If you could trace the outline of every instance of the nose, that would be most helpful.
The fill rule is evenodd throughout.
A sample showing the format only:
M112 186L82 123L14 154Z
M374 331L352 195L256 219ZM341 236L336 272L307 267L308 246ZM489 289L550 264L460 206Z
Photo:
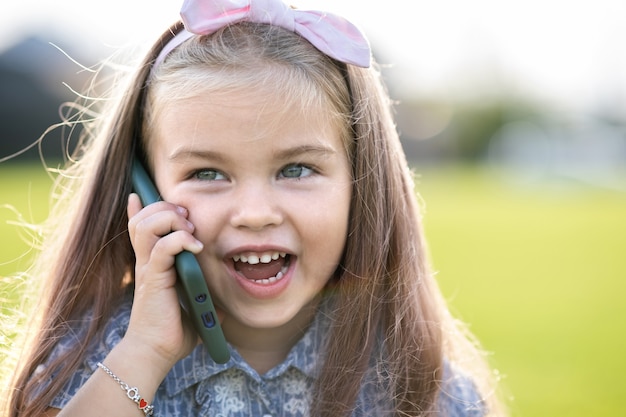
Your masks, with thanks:
M232 226L238 228L244 228L252 230L261 230L267 227L280 225L284 219L284 215L279 203L276 192L269 186L262 186L257 183L239 187L233 202L234 207L230 221Z

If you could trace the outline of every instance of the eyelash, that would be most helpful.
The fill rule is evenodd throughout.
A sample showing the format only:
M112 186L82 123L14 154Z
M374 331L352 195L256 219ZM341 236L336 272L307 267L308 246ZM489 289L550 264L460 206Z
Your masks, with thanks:
M317 172L314 168L308 165L300 163L292 163L286 165L279 170L278 175L279 178L299 180L311 176ZM228 178L225 174L218 170L210 168L204 168L193 171L191 178L202 181L220 181ZM293 177L285 175L285 171L297 169L298 176ZM201 178L201 175L211 173L211 178Z
M282 178L294 179L298 180L312 175L317 172L311 167L305 164L297 163L291 163L280 169L279 173ZM298 169L300 175L296 177L290 177L283 175L286 170L294 169L294 168ZM306 175L302 175L302 171L307 171Z
M208 168L202 168L204 169L199 169L193 172L192 178L197 180L204 181L219 181L227 178L224 174L217 170ZM211 173L214 177L216 176L220 176L224 178L201 178L202 173Z

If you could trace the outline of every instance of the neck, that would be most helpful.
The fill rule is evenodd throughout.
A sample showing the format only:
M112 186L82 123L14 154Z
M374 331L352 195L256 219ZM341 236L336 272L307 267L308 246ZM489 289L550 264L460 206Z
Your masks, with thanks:
M253 328L237 323L224 323L223 329L227 339L252 368L262 375L283 361L291 349L303 335L313 319L316 311L319 300L315 300L299 312L294 318L284 325L276 328Z

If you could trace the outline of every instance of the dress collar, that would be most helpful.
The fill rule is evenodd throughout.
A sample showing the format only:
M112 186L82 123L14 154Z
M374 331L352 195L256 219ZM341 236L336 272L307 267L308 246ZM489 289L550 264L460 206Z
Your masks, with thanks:
M208 352L203 345L198 345L189 356L176 363L165 378L164 383L167 394L173 396L188 388L212 377L231 368L237 368L243 371L256 381L269 380L279 377L292 367L297 369L308 377L315 379L317 375L318 366L320 359L320 354L324 349L323 335L327 334L330 322L327 312L329 300L323 300L311 324L303 336L293 347L284 361L263 375L259 375L254 369L250 367L234 348L229 343L228 347L231 355L230 360L223 364L218 364L212 360Z

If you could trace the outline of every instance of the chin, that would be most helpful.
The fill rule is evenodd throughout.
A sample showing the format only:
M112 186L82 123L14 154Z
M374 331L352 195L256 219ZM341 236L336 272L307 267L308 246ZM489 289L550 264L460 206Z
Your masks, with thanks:
M259 306L255 308L251 307L237 311L231 318L237 321L244 327L261 330L272 330L291 326L302 327L307 327L312 318L311 310L308 303L297 308L290 303L288 306L276 304L273 305Z

